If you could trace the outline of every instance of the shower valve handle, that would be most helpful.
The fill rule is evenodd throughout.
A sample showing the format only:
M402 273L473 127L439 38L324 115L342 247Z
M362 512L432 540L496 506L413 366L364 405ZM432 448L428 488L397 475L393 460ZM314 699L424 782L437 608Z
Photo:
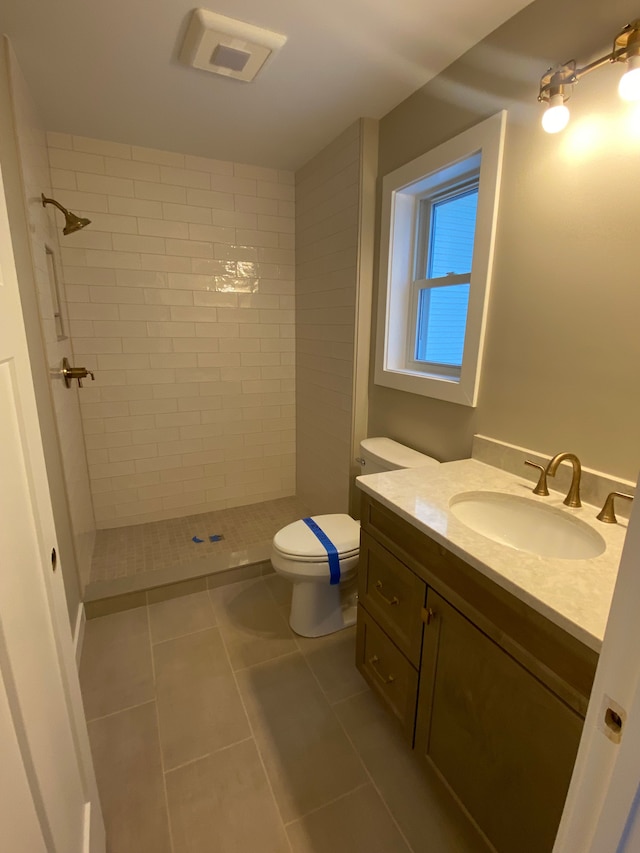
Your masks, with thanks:
M94 373L88 370L84 367L72 367L66 357L63 360L61 373L67 388L71 387L71 384L74 379L78 381L78 386L82 388L82 379L89 377L93 380L95 380Z

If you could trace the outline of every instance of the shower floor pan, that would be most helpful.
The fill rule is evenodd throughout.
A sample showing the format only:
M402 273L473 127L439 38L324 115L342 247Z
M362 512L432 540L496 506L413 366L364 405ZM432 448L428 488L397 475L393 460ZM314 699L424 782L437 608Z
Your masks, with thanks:
M208 586L212 587L272 571L269 556L272 538L281 527L308 514L303 504L294 496L260 503L156 522L97 531L90 578L85 590L84 600L88 617L147 604L147 593L156 600L178 594L186 594Z

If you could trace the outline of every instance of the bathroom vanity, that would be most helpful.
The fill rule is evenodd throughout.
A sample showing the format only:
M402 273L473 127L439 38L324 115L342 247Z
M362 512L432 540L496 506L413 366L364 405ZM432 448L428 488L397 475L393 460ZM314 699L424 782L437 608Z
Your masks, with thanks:
M418 471L359 478L363 490L356 664L375 692L398 722L418 759L437 771L499 853L544 853L552 848L572 772L598 658L598 628L587 617L588 628L564 614L561 602L578 609L587 584L575 588L574 574L595 561L544 560L492 543L464 528L448 513L449 497L471 479L522 495L527 484L470 460L450 464L424 484ZM534 589L546 570L560 573L552 584L554 606L514 582L504 562L524 563ZM613 531L607 554L593 570L609 604L622 531Z

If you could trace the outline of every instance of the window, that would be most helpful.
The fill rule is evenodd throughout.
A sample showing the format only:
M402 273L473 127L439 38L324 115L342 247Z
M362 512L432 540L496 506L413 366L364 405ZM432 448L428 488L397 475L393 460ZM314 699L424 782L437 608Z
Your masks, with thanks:
M377 354L375 382L383 385L472 406L476 405L497 208L500 169L506 113L500 113L385 177L383 184L383 220Z

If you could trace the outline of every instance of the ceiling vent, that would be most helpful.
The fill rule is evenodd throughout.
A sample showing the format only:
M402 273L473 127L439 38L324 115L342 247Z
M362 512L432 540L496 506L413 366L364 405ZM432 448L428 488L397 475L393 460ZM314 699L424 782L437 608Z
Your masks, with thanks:
M193 13L180 56L181 60L187 64L199 69L245 81L252 81L270 56L285 44L286 36L203 9L196 9Z

